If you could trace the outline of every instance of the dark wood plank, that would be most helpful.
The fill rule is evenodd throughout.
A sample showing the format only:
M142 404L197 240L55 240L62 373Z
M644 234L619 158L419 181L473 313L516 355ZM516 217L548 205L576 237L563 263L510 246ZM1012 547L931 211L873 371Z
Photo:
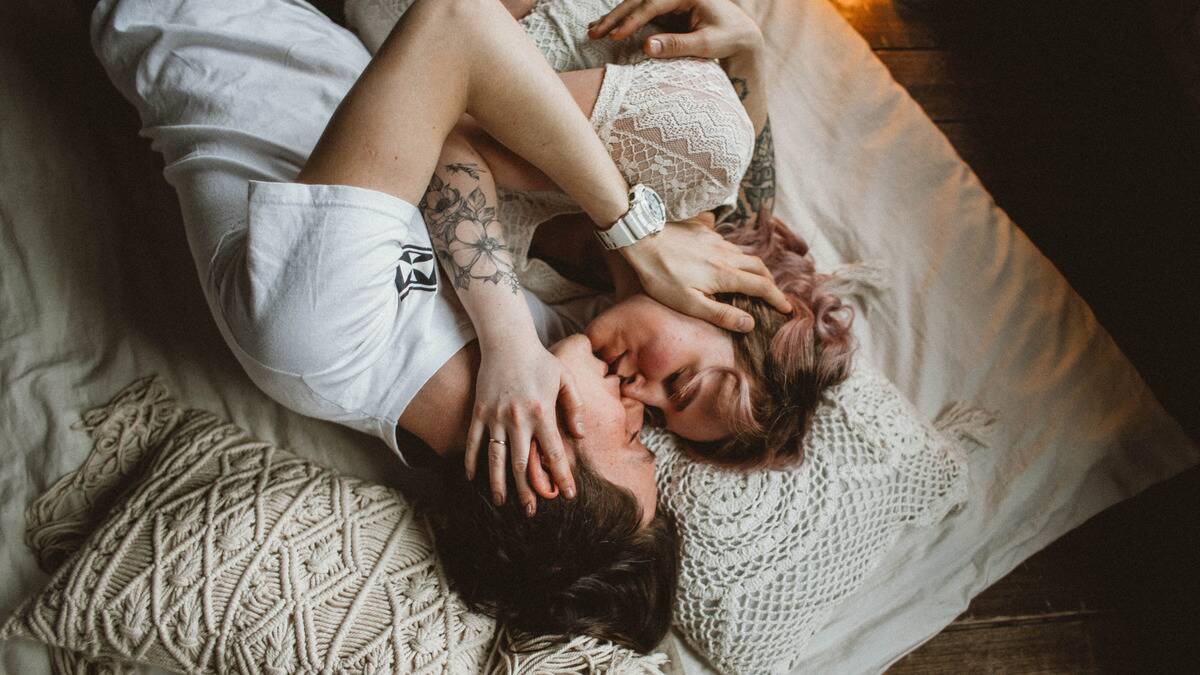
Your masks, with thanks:
M927 115L936 122L979 119L995 106L989 104L984 88L986 84L965 70L960 61L944 50L899 50L877 52L877 56L887 66L893 77L922 107Z
M1079 631L1092 645L1090 656L1062 672L1074 672L1089 663L1102 672L1200 673L1200 622L1194 610L1200 600L1200 581L1194 571L1200 568L1200 468L1195 468L1101 514L1039 552L973 600L968 610L944 631L906 657L895 672L952 672L939 669L956 658L990 660L988 645L1007 644L1035 659L1082 658ZM1039 626L1053 634L1072 636L1074 641L1046 640L1036 632L1012 630L1014 626ZM956 672L975 672L976 661L962 661L970 667ZM1053 624L1079 624L1068 631Z
M1029 620L1037 617L1083 615L1104 611L1113 611L1118 604L1103 585L1097 582L1099 575L1086 557L1085 547L1077 546L1078 538L1066 538L1028 560L973 599L967 611L956 620L956 624L978 624Z
M1094 614L1061 620L1057 619L983 627L961 627L948 629L918 651L901 660L888 671L890 675L960 675L978 673L1018 673L1022 674L1055 673L1139 672L1132 655L1119 648L1120 627L1108 615Z
M1194 111L1200 116L1200 55L1200 0L1191 0L1186 7L1173 6L1169 9L1161 9L1157 16L1159 29L1163 39L1167 59L1181 87L1189 97Z
M968 163L976 172L980 174L980 166L989 161L990 153L989 144L980 132L979 126L968 121L942 121L937 123L938 128L947 138L962 159Z
M831 0L842 15L867 41L873 49L927 49L942 46L937 30L926 22L904 17L900 14L891 2L875 0Z
M1012 191L1016 181L1018 190L1023 186L1023 182L1014 171L1009 156L997 147L991 125L976 120L956 121L937 121L937 126L947 138L958 154L972 169L987 190L997 197L997 201L1003 205Z
M1194 437L1200 438L1199 360L1179 357L1194 351L1200 313L1179 312L1200 294L1200 276L1194 273L1200 251L1200 131L1200 26L1194 48L1169 48L1156 25L1165 26L1181 41L1186 34L1178 7L1169 8L1157 23L1141 3L1093 3L1075 0L1048 3L946 2L940 7L970 9L958 32L933 49L879 51L879 56L937 122L980 122L957 129L980 140L964 154L996 199L1082 295L1161 400ZM1113 270L1130 271L1116 284ZM1151 0L1179 5L1197 0ZM1172 325L1166 332L1148 327Z

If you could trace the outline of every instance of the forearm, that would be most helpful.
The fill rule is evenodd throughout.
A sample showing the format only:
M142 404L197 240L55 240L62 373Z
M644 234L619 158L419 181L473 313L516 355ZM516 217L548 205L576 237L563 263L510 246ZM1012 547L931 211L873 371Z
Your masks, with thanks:
M466 111L493 137L538 168L581 206L597 224L606 227L628 211L627 184L571 95L505 9L493 0L443 0L415 4L398 24L339 107L297 179L306 183L346 184L383 191L415 203L427 185L443 142ZM398 104L403 104L404 115L393 114Z
M455 130L467 139L491 169L496 185L504 188L527 191L547 191L561 189L549 177L531 163L496 140L481 127L475 119L464 114ZM557 75L585 117L591 115L606 74L602 67L584 70L561 72Z
M760 41L756 46L742 51L722 62L754 126L755 132L755 144L750 163L740 183L737 202L733 211L724 217L721 224L725 227L752 227L759 222L767 223L772 216L775 198L775 157L773 139L768 112L766 83L763 62L763 48Z
M473 324L483 349L503 340L537 340L537 334L514 267L514 255L507 243L501 223L497 219L497 202L495 182L488 166L472 145L459 135L453 133L447 140L426 193L418 204L426 223L436 253Z

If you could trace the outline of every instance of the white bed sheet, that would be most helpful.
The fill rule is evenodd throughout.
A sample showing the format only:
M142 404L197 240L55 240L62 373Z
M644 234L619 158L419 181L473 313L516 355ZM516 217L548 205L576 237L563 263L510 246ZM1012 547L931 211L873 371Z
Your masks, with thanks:
M807 237L822 265L865 258L885 263L891 289L866 306L856 323L864 358L873 359L930 418L952 401L969 400L998 413L993 446L970 455L974 487L967 507L938 527L911 533L814 639L799 672L875 673L939 631L967 606L969 599L1041 548L1098 511L1200 461L1200 453L1162 409L1078 295L993 202L974 175L858 36L824 0L745 0L745 4L765 28L772 55L772 118L779 158L780 214ZM300 417L272 402L249 382L220 339L200 293L174 200L145 141L135 141L137 118L104 78L86 43L85 18L72 1L11 0L0 4L0 439L0 615L47 581L23 544L24 506L63 473L80 464L89 447L85 434L69 429L82 410L102 402L136 377L157 371L182 401L227 415L259 436L361 477L385 480L400 468L382 443L339 426ZM0 672L47 672L46 651L28 643L0 645ZM703 661L684 647L684 670L705 673Z

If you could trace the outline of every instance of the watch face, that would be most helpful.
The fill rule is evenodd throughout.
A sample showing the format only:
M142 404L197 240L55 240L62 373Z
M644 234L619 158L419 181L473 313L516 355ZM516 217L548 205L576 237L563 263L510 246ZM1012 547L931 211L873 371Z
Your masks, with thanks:
M665 207L661 198L656 192L651 190L650 193L652 196L650 200L652 211L657 219L665 219Z
M638 196L644 199L648 213L657 220L665 220L665 207L663 201L656 191L649 187L639 183L638 188Z

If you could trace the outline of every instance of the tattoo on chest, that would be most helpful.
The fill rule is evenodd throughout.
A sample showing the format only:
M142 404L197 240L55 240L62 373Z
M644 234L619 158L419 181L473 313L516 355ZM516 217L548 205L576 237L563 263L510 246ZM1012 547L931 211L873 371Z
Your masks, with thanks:
M481 176L486 170L473 163L453 163L443 165L433 176L418 206L426 222L435 250L457 289L469 290L473 281L508 287L514 294L520 291L520 283L514 269L512 252L504 243L502 226L496 216L495 204L490 204L483 190L479 187Z

